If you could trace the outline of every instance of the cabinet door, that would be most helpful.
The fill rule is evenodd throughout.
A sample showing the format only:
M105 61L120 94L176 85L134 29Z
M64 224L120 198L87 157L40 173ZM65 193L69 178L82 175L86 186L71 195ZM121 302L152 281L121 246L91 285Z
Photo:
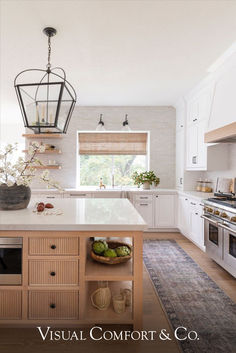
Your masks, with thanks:
M189 204L189 200L187 197L183 196L179 196L178 209L178 226L179 228L182 233L187 235L190 230L190 215Z
M196 167L197 166L198 158L198 128L197 124L195 124L190 126L189 126L187 130L187 142L186 151L187 155L186 157L187 165L187 169L192 169Z
M183 185L184 165L184 132L185 131L181 130L176 133L176 187L180 189L182 189Z
M206 124L206 121L202 120L204 121L200 121L197 126L197 162L196 166L198 169L205 170L207 169L207 146L204 142L204 136Z
M142 217L147 224L148 226L148 228L153 228L153 205L151 202L141 201L139 202L135 202L134 207L135 205L135 207Z
M199 102L197 98L195 98L189 102L188 105L188 114L187 112L188 118L188 124L191 124L197 122L199 119Z
M156 195L155 202L155 228L171 228L176 226L175 221L175 195Z
M95 198L121 198L121 192L111 191L99 191L95 193L93 193L92 197Z
M82 192L78 192L74 191L76 192L70 191L72 192L65 193L64 196L66 198L91 198L92 193L91 195L91 193Z
M184 130L185 120L185 110L183 109L179 109L177 110L176 111L176 131Z
M189 233L191 240L201 247L204 247L204 223L202 218L201 217L202 211L202 207L195 202L191 201L190 204L192 204L190 208L190 233Z

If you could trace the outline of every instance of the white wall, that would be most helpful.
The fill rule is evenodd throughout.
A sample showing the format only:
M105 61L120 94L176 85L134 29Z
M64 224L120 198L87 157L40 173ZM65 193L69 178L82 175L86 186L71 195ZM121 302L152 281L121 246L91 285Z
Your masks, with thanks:
M77 135L77 131L95 130L99 119L99 114L102 113L107 131L120 131L125 114L127 113L130 127L134 130L150 131L150 169L155 171L160 178L160 187L167 188L174 188L175 184L175 109L171 107L120 107L96 106L98 107L76 107L69 126L67 134L63 136L62 140L54 140L53 143L57 144L62 150L62 155L59 155L55 160L62 164L62 169L54 171L51 174L65 187L76 187L76 163L78 152L76 149ZM34 184L34 187L42 187L42 185ZM98 175L98 184L99 178L103 175Z

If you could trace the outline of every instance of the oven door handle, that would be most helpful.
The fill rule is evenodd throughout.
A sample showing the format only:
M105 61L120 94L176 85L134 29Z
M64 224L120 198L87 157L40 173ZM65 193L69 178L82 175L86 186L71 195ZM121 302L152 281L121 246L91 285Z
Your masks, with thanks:
M233 230L229 227L228 227L225 225L221 223L222 224L219 224L220 227L230 232L231 233L232 233L236 234L236 230Z
M213 220L206 216L202 215L201 218L203 218L205 220L210 221L208 222L212 223L217 226L220 224L222 224L218 222Z
M14 244L0 244L0 249L8 249L6 248L14 249L14 248L18 249L22 248L22 245Z

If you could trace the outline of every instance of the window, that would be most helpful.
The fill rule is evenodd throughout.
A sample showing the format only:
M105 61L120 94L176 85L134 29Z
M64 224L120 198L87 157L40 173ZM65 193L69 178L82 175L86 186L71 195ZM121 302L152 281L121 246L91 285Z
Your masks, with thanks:
M105 185L112 185L112 174L114 177L115 185L120 186L132 186L133 182L131 178L132 174L136 171L141 172L147 170L147 133L128 132L124 133L98 132L93 132L89 133L79 133L79 185L84 186L98 186L100 178L102 178Z

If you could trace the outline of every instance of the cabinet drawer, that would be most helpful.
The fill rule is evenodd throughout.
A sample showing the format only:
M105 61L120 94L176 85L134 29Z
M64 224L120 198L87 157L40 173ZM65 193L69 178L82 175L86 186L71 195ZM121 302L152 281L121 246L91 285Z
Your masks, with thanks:
M78 285L79 281L78 278L79 266L77 260L62 260L58 261L54 260L29 260L29 285Z
M78 255L79 253L79 245L78 238L30 238L29 241L29 255Z
M142 194L144 195L140 194L142 195L136 195L135 198L136 201L147 201L151 202L153 198L153 197L152 195L148 195Z
M29 319L78 319L78 291L46 291L42 290L40 291L29 291L29 309L28 311Z
M9 290L0 290L0 319L21 319L21 300L22 296L21 291Z

